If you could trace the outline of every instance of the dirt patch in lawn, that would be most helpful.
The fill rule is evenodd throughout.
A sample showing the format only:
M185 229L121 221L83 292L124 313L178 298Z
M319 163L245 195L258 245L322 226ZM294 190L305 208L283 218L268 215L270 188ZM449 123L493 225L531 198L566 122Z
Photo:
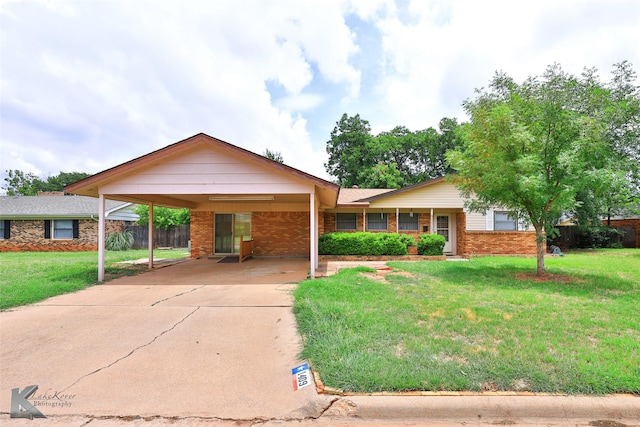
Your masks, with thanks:
M574 283L583 282L586 280L576 277L559 274L550 274L538 275L535 273L516 273L515 276L518 280L522 280L538 282L553 282Z
M395 271L391 269L383 268L385 269L378 269L374 272L366 272L360 273L360 275L369 279L379 281L385 282L386 280L385 276L390 274L392 275L412 278L416 277L412 273L404 271Z

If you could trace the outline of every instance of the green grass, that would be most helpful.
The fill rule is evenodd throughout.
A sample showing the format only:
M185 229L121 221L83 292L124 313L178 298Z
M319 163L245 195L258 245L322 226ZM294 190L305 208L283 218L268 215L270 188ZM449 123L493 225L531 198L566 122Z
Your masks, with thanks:
M546 259L547 273L569 276L569 281L556 280L544 282L519 278L521 273L535 271L535 259L495 257L476 258L468 262L391 262L394 272L373 280L369 269L342 270L337 276L301 283L296 291L294 308L304 345L301 357L311 360L326 386L357 392L424 390L497 390L553 392L572 394L640 393L640 250L603 250L568 254L564 257Z
M8 308L37 302L56 295L76 291L97 283L97 252L24 252L20 253L0 253L0 311ZM148 257L148 249L115 252L105 251L105 279L109 280L116 277L135 274L146 270L147 265L114 264L121 261L134 260ZM154 258L180 258L188 255L185 249L176 250L154 250Z

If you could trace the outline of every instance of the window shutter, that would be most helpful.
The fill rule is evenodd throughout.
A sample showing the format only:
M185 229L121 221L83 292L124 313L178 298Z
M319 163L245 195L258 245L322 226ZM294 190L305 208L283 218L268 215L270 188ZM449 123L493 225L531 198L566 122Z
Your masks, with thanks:
M44 238L46 239L50 239L51 237L51 220L45 220L44 223Z
M73 237L74 239L78 239L79 237L79 221L77 220L73 220L72 225L73 233Z
M4 234L3 238L5 239L9 239L10 237L10 220L4 220Z

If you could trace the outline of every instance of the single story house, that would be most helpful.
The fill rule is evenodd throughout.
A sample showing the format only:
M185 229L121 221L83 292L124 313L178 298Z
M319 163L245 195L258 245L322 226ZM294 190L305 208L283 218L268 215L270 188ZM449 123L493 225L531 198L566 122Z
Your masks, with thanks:
M440 233L447 238L446 253L462 255L499 254L535 254L535 234L530 230L524 230L505 211L490 212L486 215L469 213L464 207L464 201L455 187L442 178L397 190L340 189L338 185L201 133L66 186L66 192L98 198L100 212L106 211L105 199L141 204L156 205L178 208L189 208L191 213L191 256L195 258L238 253L241 240L252 240L254 256L292 256L310 258L310 272L315 272L318 262L318 236L337 230L361 230L409 233ZM99 246L99 281L103 278L104 267L103 230ZM151 231L149 248L153 248ZM100 215L102 231L104 216ZM154 264L150 255L150 267Z
M98 225L99 211L97 198L81 196L64 196L63 192L34 196L0 196L0 252L51 251L95 251L98 247ZM112 200L108 200L104 214L107 220L105 225L107 232L121 231L125 225L138 219L138 215L133 212L134 207L131 203Z

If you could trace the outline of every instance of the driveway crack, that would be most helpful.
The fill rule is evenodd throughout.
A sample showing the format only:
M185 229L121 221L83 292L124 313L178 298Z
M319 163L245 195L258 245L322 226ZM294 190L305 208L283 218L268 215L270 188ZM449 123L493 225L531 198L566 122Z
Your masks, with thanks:
M157 301L150 305L154 306L160 303L168 300L174 298L193 292L206 286L208 285L203 285L192 289L188 291L182 292L171 296Z
M197 306L195 309L182 318L182 319L175 323L169 328L161 332L148 342L137 347L136 347L127 354L117 359L111 363L105 366L99 368L93 371L82 376L70 385L66 387L63 391L65 391L74 386L84 379L88 377L111 367L121 361L129 357L139 350L152 344L158 339L165 334L171 331L191 316L201 308Z

